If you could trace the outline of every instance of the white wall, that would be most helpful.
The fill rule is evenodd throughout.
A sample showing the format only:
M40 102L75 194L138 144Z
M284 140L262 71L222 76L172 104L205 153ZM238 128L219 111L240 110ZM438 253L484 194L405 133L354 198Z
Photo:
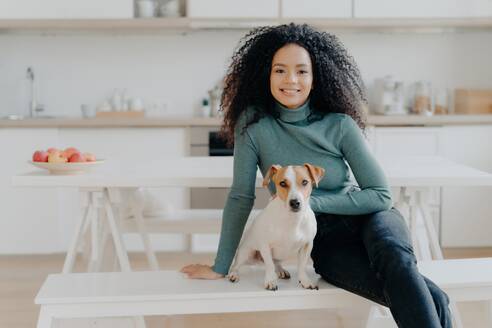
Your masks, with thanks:
M125 35L120 33L114 35L102 34L78 34L48 33L41 35L23 33L0 35L0 115L27 113L28 86L25 74L27 66L33 66L37 77L39 102L45 105L48 114L80 116L80 104L85 103L93 107L111 95L113 88L126 88L129 95L144 97L147 104L167 105L167 114L178 115L191 115L202 97L224 74L230 56L239 39L246 31L228 31L193 31L188 33L142 34ZM438 87L492 87L492 64L492 31L454 32L410 33L342 32L339 36L359 63L364 78L370 90L371 81L375 78L390 74L407 82L423 79L432 80Z
M142 96L147 103L168 104L168 113L176 115L191 115L193 104L198 104L225 71L227 58L232 54L232 50L240 34L228 32L224 33L194 33L190 35L62 35L53 36L17 35L0 35L0 113L27 111L28 83L25 77L26 66L33 66L37 78L39 102L45 104L46 111L53 114L73 116L80 115L80 104L85 103L94 106L111 95L114 88L127 88L129 95Z
M354 34L344 34L340 36L357 61L370 92L374 78L390 74L405 82L408 88L409 84L417 80L430 80L436 88L454 88L458 87L475 88L492 88L492 66L489 61L492 56L492 31L474 31L476 32L446 33L416 33Z

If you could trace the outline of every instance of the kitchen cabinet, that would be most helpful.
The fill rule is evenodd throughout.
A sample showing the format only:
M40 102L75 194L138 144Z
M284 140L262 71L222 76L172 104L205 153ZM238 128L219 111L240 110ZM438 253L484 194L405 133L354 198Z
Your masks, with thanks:
M106 0L102 1L98 0L45 0L41 1L37 0L0 0L0 19L93 19L134 18L134 5L133 0Z
M492 190L488 187L471 187L469 188L443 188L442 201L442 215L443 219L442 244L446 247L475 247L492 246ZM443 128L443 136L441 146L441 155L457 162L465 164L487 172L492 173L492 154L490 142L492 138L492 124L482 126L451 126Z
M432 1L420 0L411 1L401 0L354 0L354 17L357 18L460 18L483 17L488 17L492 16L492 1L488 0L470 0L466 1L458 0L436 0Z
M303 1L293 0L281 0L281 12L280 16L283 18L352 18L352 0L307 0Z
M13 175L21 171L29 172L36 169L28 163L34 151L56 145L58 138L58 130L54 128L43 129L21 128L2 128L0 132L0 147L3 151L2 160L0 164L0 222L0 254L43 253L50 253L59 251L60 245L57 238L53 238L58 232L58 193L56 189L35 188L16 188L12 187L11 179Z
M406 127L402 128L396 127L377 127L374 132L371 142L374 153L378 156L397 156L399 155L416 156L437 155L439 151L439 141L441 128L437 127L428 128L426 127Z
M209 0L205 1L201 0L188 0L186 4L187 12L187 16L191 18L277 18L279 11L278 0L251 0L247 1L237 0Z
M492 154L488 140L492 140L492 125L468 125L466 126L423 127L376 127L369 135L370 144L376 156L397 155L437 155L492 173ZM435 226L439 228L441 246L446 247L492 247L492 219L492 190L488 187L446 187L444 188L434 188L430 195L431 211Z

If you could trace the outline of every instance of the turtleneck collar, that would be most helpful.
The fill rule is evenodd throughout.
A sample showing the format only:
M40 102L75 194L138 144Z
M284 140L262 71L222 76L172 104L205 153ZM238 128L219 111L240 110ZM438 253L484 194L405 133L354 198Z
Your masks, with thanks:
M309 98L304 104L299 107L294 109L290 109L275 101L275 108L279 114L281 120L288 123L292 123L296 122L301 121L307 118L311 112L309 102Z

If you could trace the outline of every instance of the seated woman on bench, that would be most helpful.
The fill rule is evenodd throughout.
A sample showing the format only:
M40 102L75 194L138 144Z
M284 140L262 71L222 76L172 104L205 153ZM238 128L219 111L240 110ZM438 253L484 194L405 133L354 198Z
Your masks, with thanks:
M325 168L326 174L312 194L310 204L316 215L318 229L311 255L316 272L329 283L389 307L399 327L411 328L452 327L447 295L431 281L418 272L409 232L402 216L392 205L390 191L385 177L379 165L368 149L363 136L366 102L365 90L357 65L339 40L333 35L318 31L307 25L288 25L256 28L244 37L234 55L226 77L221 106L225 115L222 129L230 143L234 142L234 173L233 184L224 211L218 252L213 266L193 264L181 269L192 279L219 279L227 274L255 199L255 184L257 165L264 174L271 164L290 165L311 163ZM356 182L351 180L349 170L353 172Z

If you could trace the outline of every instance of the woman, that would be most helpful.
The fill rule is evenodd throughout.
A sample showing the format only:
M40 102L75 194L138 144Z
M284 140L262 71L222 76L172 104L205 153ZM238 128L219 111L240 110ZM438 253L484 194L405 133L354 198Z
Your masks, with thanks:
M388 184L380 167L367 148L362 132L365 128L363 111L366 101L363 84L356 64L335 36L317 31L306 25L290 25L257 28L244 37L233 57L225 82L222 105L225 115L222 129L228 141L234 144L234 173L233 184L225 206L218 252L213 266L194 264L181 269L191 278L204 279L219 279L227 274L255 198L254 194L257 165L264 174L272 164L289 165L301 165L306 162L323 167L327 174L312 193L310 204L316 215L318 230L311 255L316 272L332 284L389 307L399 327L451 327L448 296L432 282L418 272L408 230L400 213L393 208ZM356 181L351 179L351 169Z

